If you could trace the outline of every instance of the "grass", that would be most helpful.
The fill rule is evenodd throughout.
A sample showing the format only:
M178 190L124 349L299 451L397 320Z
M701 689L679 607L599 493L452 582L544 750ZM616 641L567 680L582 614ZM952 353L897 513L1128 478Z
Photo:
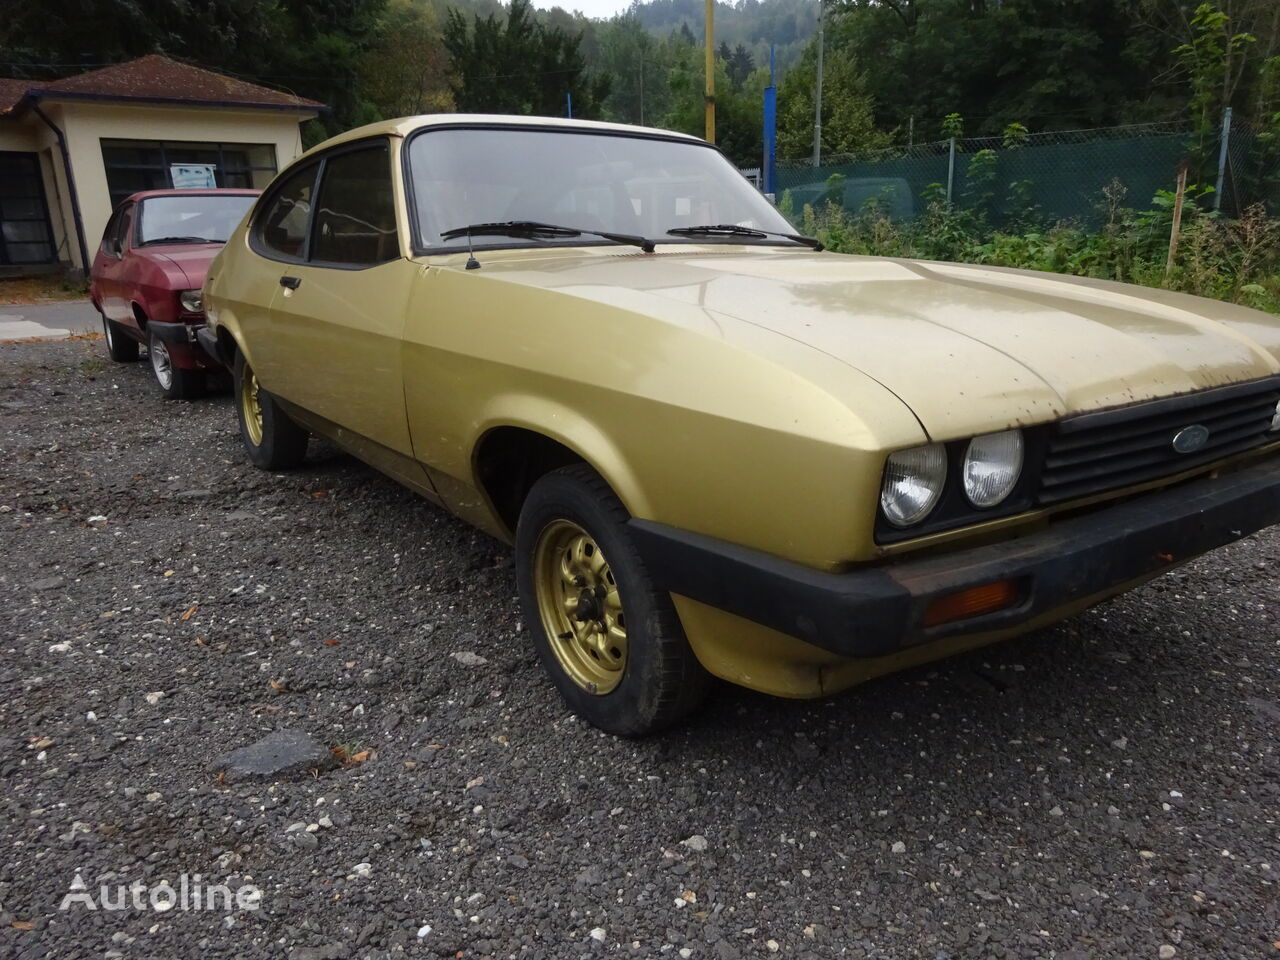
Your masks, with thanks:
M32 278L0 279L0 305L13 305L81 300L88 298L88 284L86 280L74 280L64 275L51 275Z

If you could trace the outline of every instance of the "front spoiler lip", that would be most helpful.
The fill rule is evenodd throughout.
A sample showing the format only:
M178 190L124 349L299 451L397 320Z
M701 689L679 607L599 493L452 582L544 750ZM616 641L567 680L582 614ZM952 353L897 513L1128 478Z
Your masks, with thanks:
M993 544L889 562L844 573L828 573L719 540L645 520L627 522L650 574L661 588L796 637L838 655L853 658L879 657L934 640L1013 627L1070 604L1112 591L1280 522L1280 456L1224 474L1204 477L1052 523L1047 529ZM1018 580L1022 600L1015 606L984 615L925 628L924 613L933 599L1002 579Z

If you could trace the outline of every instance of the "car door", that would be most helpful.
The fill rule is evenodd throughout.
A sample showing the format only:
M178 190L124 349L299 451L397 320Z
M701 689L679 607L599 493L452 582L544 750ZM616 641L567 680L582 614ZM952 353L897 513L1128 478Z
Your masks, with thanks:
M265 388L352 434L338 438L354 446L365 440L408 458L412 453L405 411L401 353L406 304L418 268L402 256L397 223L390 143L385 137L344 145L322 156L302 256L279 263L278 287L270 309L270 356L257 367ZM262 241L270 241L271 220L268 213Z

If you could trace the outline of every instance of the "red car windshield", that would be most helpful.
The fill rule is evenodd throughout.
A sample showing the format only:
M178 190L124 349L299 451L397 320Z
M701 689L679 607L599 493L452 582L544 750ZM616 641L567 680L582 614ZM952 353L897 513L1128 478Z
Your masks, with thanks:
M142 201L136 236L136 245L168 243L176 244L225 243L256 198L251 195L193 195L152 197Z

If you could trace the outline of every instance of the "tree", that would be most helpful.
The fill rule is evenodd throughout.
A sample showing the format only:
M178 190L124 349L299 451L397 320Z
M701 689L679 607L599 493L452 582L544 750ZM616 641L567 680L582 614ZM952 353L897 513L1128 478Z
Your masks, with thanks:
M457 108L462 111L556 116L566 114L568 97L572 97L574 116L597 117L610 85L608 76L590 77L579 49L581 35L572 35L559 28L548 28L536 19L528 0L512 0L505 22L492 14L482 18L476 15L471 22L457 9L449 9L442 40L452 60L453 77L450 85Z
M383 117L394 117L453 110L453 102L448 80L448 59L441 37L439 24L433 7L417 5L405 0L395 0L379 23L376 39L360 65L365 94Z
M154 52L326 103L333 111L309 126L304 139L309 143L377 116L362 94L359 69L387 0L201 0L156 0L122 3L109 0L42 0L38 3L10 3L0 18L0 46L8 63L5 71L26 78L50 80Z
M887 146L891 139L876 127L874 101L866 89L865 79L849 57L825 57L822 111L822 149L824 154L850 153ZM816 42L783 79L778 94L779 107L777 149L780 158L795 159L811 155L813 150L816 77Z

